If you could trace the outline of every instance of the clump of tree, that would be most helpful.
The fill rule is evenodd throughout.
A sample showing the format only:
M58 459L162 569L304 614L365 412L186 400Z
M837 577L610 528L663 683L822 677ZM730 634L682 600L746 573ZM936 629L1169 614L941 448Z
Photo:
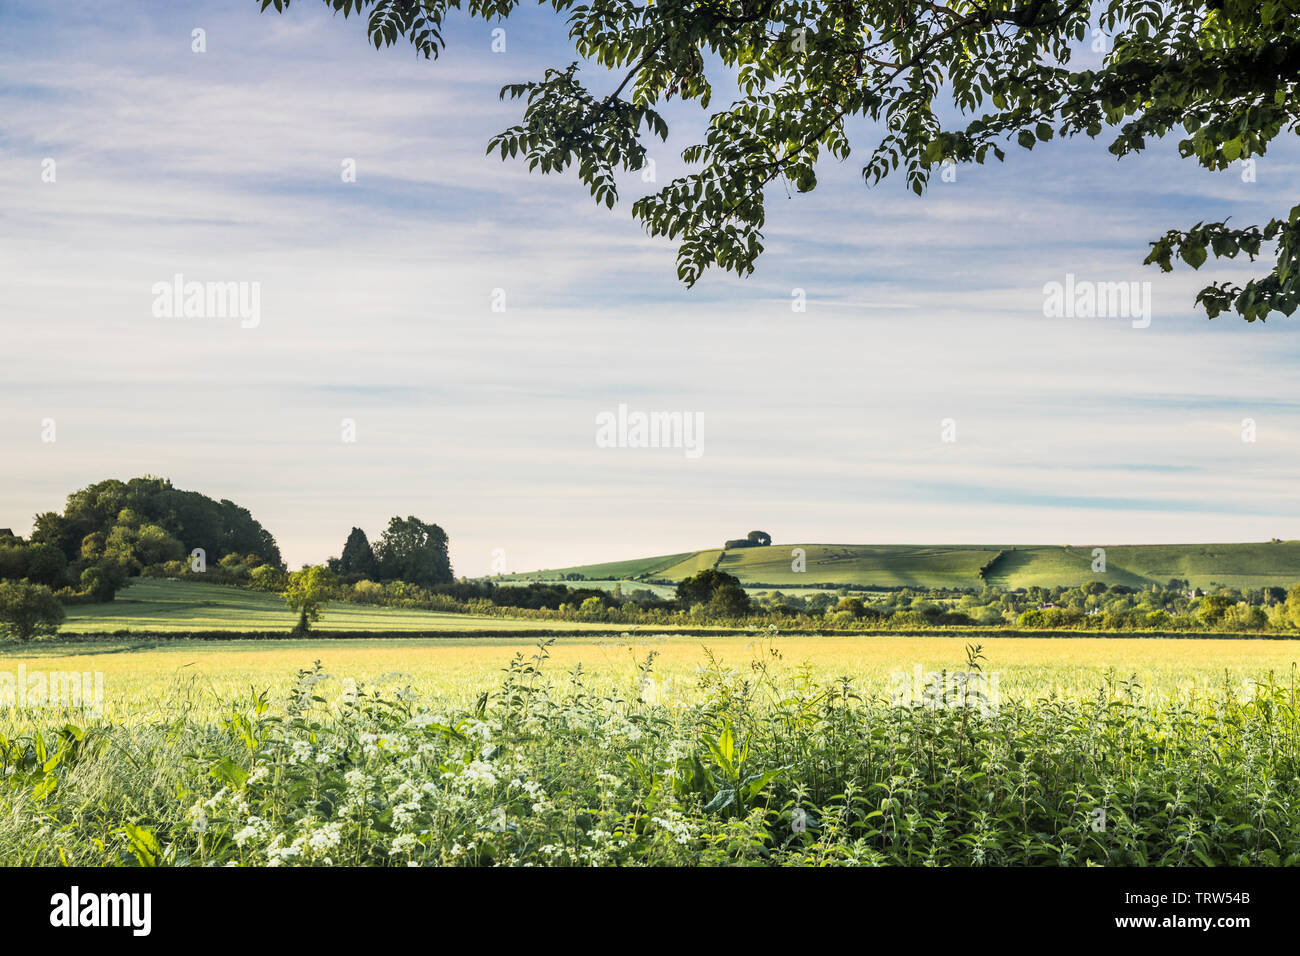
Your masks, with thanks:
M130 577L142 574L182 574L189 568L184 559L195 549L202 549L205 565L236 574L235 568L249 568L265 563L282 568L280 552L273 537L243 508L227 500L217 501L198 493L176 489L166 478L142 477L125 482L111 478L70 493L63 512L46 512L36 515L29 541L8 535L0 541L0 579L29 581L49 587L66 601L108 601Z
M66 615L63 606L50 588L44 585L21 581L0 581L0 633L11 639L23 642L56 634Z
M737 578L729 574L713 569L706 569L682 581L676 586L676 599L681 609L694 611L698 609L703 613L719 617L732 618L747 615L751 609L751 600Z
M771 536L763 531L756 530L748 533L747 538L727 540L724 544L724 550L728 550L740 548L763 546L767 546L771 544Z
M376 546L372 546L363 530L355 527L351 530L340 557L329 559L328 565L344 582L353 583L363 580L376 580L382 583L400 581L426 588L434 588L454 581L448 550L448 535L439 525L425 522L411 515L404 519L394 516L381 535Z

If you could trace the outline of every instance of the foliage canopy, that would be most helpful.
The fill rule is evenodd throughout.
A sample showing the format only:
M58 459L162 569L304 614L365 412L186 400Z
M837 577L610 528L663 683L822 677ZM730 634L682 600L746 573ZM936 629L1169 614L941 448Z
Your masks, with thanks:
M635 201L631 211L649 233L678 243L677 276L690 286L711 266L748 275L763 248L766 187L779 181L801 193L815 189L817 161L827 154L841 162L851 155L848 124L866 119L872 143L861 174L868 185L899 171L919 196L937 165L1002 160L1009 143L1027 150L1054 138L1106 136L1117 158L1144 150L1150 141L1177 134L1180 154L1213 171L1261 154L1284 131L1296 134L1300 120L1300 0L1105 0L926 0L670 0L645 5L621 0L538 0L565 18L577 57L614 74L607 93L592 92L580 77L579 61L547 69L541 79L504 86L500 96L523 101L523 121L493 138L487 148L546 173L574 168L597 202L614 206L617 173L641 169L647 162L646 140L668 138L669 126L660 110L674 96L709 111L716 82L735 76L740 96L711 114L704 141L684 149L683 159L696 170ZM1277 243L1273 270L1239 285L1225 281L1204 287L1196 299L1210 317L1232 310L1249 321L1293 312L1300 296L1300 211L1300 204L1263 224L1230 227L1226 220L1175 228L1153 241L1146 261L1170 272L1175 255L1195 269L1214 257L1260 256L1266 243ZM488 22L508 18L520 0L324 0L335 12L366 14L368 39L378 48L405 39L426 59L439 56L447 15L458 10ZM1110 47L1097 69L1073 69L1070 62L1096 30ZM262 9L286 10L291 0L259 0Z

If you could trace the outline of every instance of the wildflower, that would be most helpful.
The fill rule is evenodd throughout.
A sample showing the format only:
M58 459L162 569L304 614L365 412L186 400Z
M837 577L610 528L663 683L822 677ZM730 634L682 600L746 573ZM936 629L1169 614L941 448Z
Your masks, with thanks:
M498 781L493 767L484 761L476 760L465 767L459 777L472 788L484 788L494 786Z
M247 842L261 838L267 826L267 822L257 816L248 817L247 825L240 830L233 836L237 845L242 848Z
M337 847L341 841L341 824L334 822L314 831L309 837L309 847L313 853L320 854Z
M395 838L389 851L390 855L410 854L420 846L419 840L414 835L405 833L399 835Z
M419 802L411 802L398 805L393 810L393 827L400 829L405 829L415 822L421 808Z

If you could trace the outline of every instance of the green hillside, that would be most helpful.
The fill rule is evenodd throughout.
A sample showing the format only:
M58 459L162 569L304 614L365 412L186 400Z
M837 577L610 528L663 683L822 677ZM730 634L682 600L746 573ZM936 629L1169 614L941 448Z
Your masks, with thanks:
M1136 586L1186 578L1193 587L1224 585L1238 587L1290 586L1300 581L1300 541L1262 543L1106 546L1106 572L1092 571L1094 546L1024 545L864 545L797 544L731 549L709 549L690 553L509 575L511 580L554 580L563 575L580 575L587 580L678 581L708 567L717 567L750 586L809 587L822 584L891 587L979 587L984 582L1006 588L1081 584L1092 580ZM804 550L806 567L801 573L792 569L796 547Z

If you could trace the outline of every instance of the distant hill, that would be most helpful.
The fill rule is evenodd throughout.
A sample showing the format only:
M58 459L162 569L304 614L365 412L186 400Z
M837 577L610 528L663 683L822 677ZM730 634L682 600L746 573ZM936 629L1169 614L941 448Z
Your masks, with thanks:
M1094 545L873 545L787 544L729 549L718 548L663 556L506 575L503 580L553 580L576 574L588 580L678 581L710 566L734 575L746 586L768 585L784 588L825 584L891 587L978 587L985 583L1007 588L1082 584L1092 580L1135 586L1184 579L1197 588L1220 585L1242 588L1292 585L1300 581L1300 540L1264 543L1105 546L1106 572L1092 572ZM792 570L795 548L804 550L806 569L802 573Z

